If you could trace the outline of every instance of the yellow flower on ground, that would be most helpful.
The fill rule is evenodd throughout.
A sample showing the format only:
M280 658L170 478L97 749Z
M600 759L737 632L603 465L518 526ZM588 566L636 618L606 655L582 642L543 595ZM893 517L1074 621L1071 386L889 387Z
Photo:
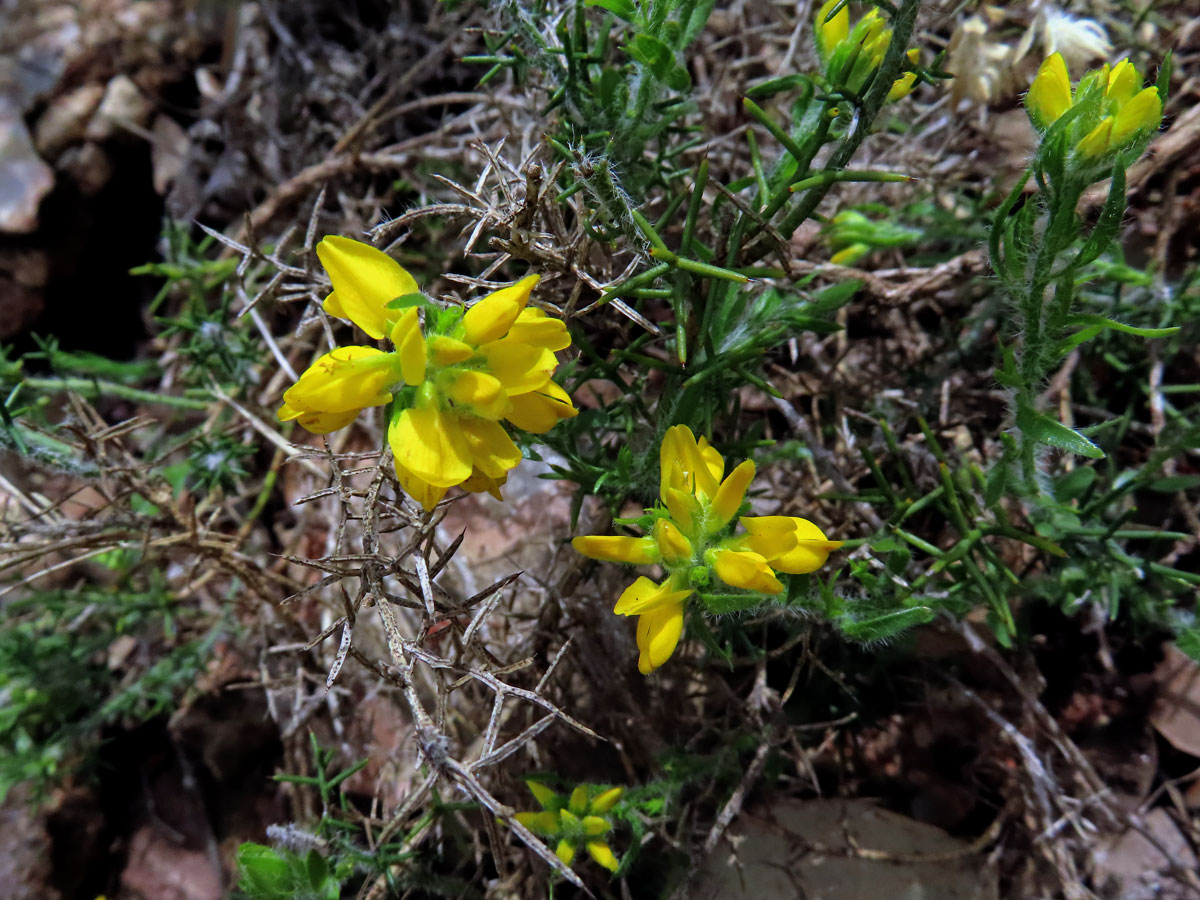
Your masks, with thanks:
M1139 138L1157 129L1162 118L1162 99L1156 86L1142 87L1142 78L1135 65L1126 57L1111 68L1107 66L1086 73L1073 91L1066 63L1060 53L1054 53L1042 63L1026 97L1026 107L1035 126L1045 132L1075 106L1084 107L1069 124L1068 146L1073 146L1078 159L1085 163L1099 161L1134 144Z
M532 275L486 296L466 310L439 308L420 294L415 279L388 255L363 242L327 235L315 249L334 286L323 307L332 316L349 319L374 340L388 339L395 348L390 352L363 346L339 347L315 361L285 393L278 417L285 421L293 420L314 433L328 433L348 425L362 409L391 404L388 437L400 486L426 509L432 509L452 486L499 496L508 472L521 461L521 454L502 424L506 422L525 431L542 434L562 420L578 414L568 394L551 379L558 363L554 353L571 345L565 323L527 305L540 276Z
M591 785L577 785L568 796L559 794L537 781L527 779L526 783L542 808L538 811L516 813L516 819L540 837L555 841L555 854L566 865L571 865L580 846L584 846L592 860L611 872L615 872L620 864L608 843L600 839L612 829L612 823L606 816L623 794L622 787L604 788Z
M686 426L674 426L665 432L660 449L660 505L643 517L647 536L582 536L572 539L576 550L589 558L631 564L660 564L668 574L660 584L642 575L626 588L614 607L615 614L639 617L636 632L639 671L647 675L671 657L681 637L688 601L696 595L707 604L705 589L722 585L736 592L732 597L750 606L786 590L779 574L807 574L819 568L842 542L828 540L818 527L806 519L781 516L741 517L744 534L733 533L756 467L746 459L725 476L725 460L704 437L697 439Z

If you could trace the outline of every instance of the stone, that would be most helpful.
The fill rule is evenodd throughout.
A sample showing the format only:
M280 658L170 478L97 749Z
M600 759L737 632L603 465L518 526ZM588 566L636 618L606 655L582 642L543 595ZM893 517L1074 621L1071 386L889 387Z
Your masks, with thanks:
M0 233L25 234L36 231L39 224L38 211L43 197L51 191L54 185L54 171L40 158L31 141L29 133L19 112L9 107L0 107Z
M165 196L184 169L188 154L190 142L187 132L173 119L168 116L161 114L155 117L152 129L151 158L153 187L160 196Z
M866 799L822 799L803 801L779 797L764 807L744 811L728 830L723 841L703 864L689 900L791 900L798 897L844 900L885 897L889 900L998 900L997 875L987 869L981 856L970 852L969 845L941 830L878 807ZM853 853L847 835L871 854Z
M136 131L145 127L154 111L154 102L144 95L134 81L128 75L118 74L111 79L106 86L100 103L85 130L85 136L89 140L102 142L121 135L132 136Z
M160 900L220 900L224 895L221 883L221 875L205 851L176 845L152 826L146 825L134 832L130 840L126 866L121 875L122 896L154 897Z
M44 158L54 160L66 147L83 139L88 124L104 96L105 87L98 84L87 84L56 98L38 120L35 126L34 135L36 147Z

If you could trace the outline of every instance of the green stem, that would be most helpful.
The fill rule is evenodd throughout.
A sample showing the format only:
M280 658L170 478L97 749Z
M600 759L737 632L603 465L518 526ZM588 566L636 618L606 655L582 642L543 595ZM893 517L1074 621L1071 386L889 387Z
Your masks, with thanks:
M46 378L24 377L22 383L36 389L52 391L73 391L85 397L112 396L140 403L163 405L181 409L202 411L208 409L212 401L190 399L139 389L100 379L70 378Z

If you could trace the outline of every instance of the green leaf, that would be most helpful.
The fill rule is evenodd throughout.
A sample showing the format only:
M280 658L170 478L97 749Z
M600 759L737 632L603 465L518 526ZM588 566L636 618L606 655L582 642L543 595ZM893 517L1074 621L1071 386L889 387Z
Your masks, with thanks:
M1096 470L1087 466L1082 466L1075 469L1058 480L1055 492L1056 498L1061 502L1068 502L1079 498L1095 483L1097 476Z
M305 859L305 867L310 886L315 891L319 891L330 876L330 872L327 862L323 856L315 850L310 850Z
M826 314L837 310L848 304L863 285L859 280L851 279L828 287L815 294L807 306L806 311Z
M1178 475L1157 479L1150 483L1149 488L1155 492L1168 493L1176 493L1188 490L1200 486L1200 475Z
M1150 328L1134 326L1098 315L1090 314L1079 314L1071 316L1068 320L1069 324L1090 326L1102 329L1109 329L1145 338L1158 338L1167 337L1175 334L1180 330L1179 326L1159 328Z
M681 50L689 45L698 35L701 30L705 27L715 5L715 0L700 0L690 5L690 15L682 23L682 29L677 42L677 47ZM689 4L680 4L686 9Z
M636 24L638 20L638 10L630 0L585 0L585 6L604 9L621 19L631 24Z
M1200 629L1194 628L1187 628L1177 635L1176 640L1176 646L1189 657L1194 661L1200 662Z
M1094 459L1104 458L1105 454L1098 446L1078 432L1062 424L1046 414L1027 409L1018 410L1017 426L1025 434L1034 441Z
M857 641L868 642L884 640L912 627L929 622L934 618L934 612L930 607L918 606L887 613L867 619L855 620L845 617L839 619L836 623L840 631L847 637Z
M631 57L651 70L660 81L666 81L667 77L674 66L674 54L670 48L659 39L648 34L643 33L636 35L630 43L626 45L626 51Z
M292 885L293 880L290 863L269 846L248 842L240 845L236 857L241 876L239 887L254 897L263 900L282 900L293 896Z

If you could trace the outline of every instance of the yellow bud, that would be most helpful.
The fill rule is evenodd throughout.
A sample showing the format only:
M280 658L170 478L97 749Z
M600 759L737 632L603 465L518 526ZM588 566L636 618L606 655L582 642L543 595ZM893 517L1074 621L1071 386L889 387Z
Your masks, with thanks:
M1026 97L1026 106L1037 125L1044 129L1048 127L1069 109L1072 104L1072 95L1070 78L1062 54L1055 52L1042 63Z

